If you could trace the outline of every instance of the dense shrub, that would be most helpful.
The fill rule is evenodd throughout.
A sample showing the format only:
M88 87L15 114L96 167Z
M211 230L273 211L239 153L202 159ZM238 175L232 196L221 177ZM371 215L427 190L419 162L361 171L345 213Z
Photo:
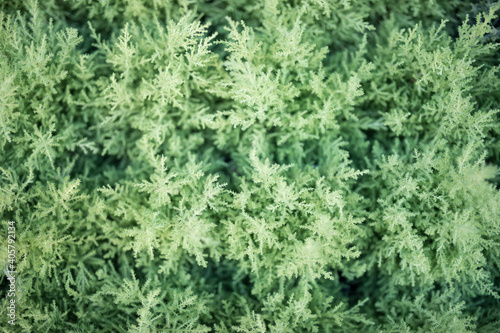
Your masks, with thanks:
M498 2L349 0L233 1L52 0L40 2L0 1L0 197L2 284L1 320L3 332L152 332L500 332L500 200L498 167L500 163L500 74ZM15 274L16 325L9 324L8 291ZM8 231L15 224L15 260L8 256Z

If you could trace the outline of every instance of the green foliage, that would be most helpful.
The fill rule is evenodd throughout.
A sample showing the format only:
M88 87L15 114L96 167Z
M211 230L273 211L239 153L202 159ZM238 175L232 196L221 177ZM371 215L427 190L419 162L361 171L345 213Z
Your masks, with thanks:
M0 1L0 201L1 241L0 262L5 267L13 261L7 254L9 220L16 224L16 326L7 323L9 282L7 269L2 270L1 330L7 332L373 332L497 332L500 327L500 195L499 191L500 137L499 3L452 1L274 1L154 1L122 0L110 1Z

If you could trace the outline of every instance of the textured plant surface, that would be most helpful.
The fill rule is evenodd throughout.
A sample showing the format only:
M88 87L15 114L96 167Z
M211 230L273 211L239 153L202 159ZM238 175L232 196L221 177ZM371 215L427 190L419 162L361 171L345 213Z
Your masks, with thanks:
M438 0L324 0L237 0L193 1L125 0L7 1L0 1L0 173L1 265L8 266L7 235L10 220L16 223L16 326L8 325L7 270L2 268L0 314L2 332L500 332L500 102L499 3Z

